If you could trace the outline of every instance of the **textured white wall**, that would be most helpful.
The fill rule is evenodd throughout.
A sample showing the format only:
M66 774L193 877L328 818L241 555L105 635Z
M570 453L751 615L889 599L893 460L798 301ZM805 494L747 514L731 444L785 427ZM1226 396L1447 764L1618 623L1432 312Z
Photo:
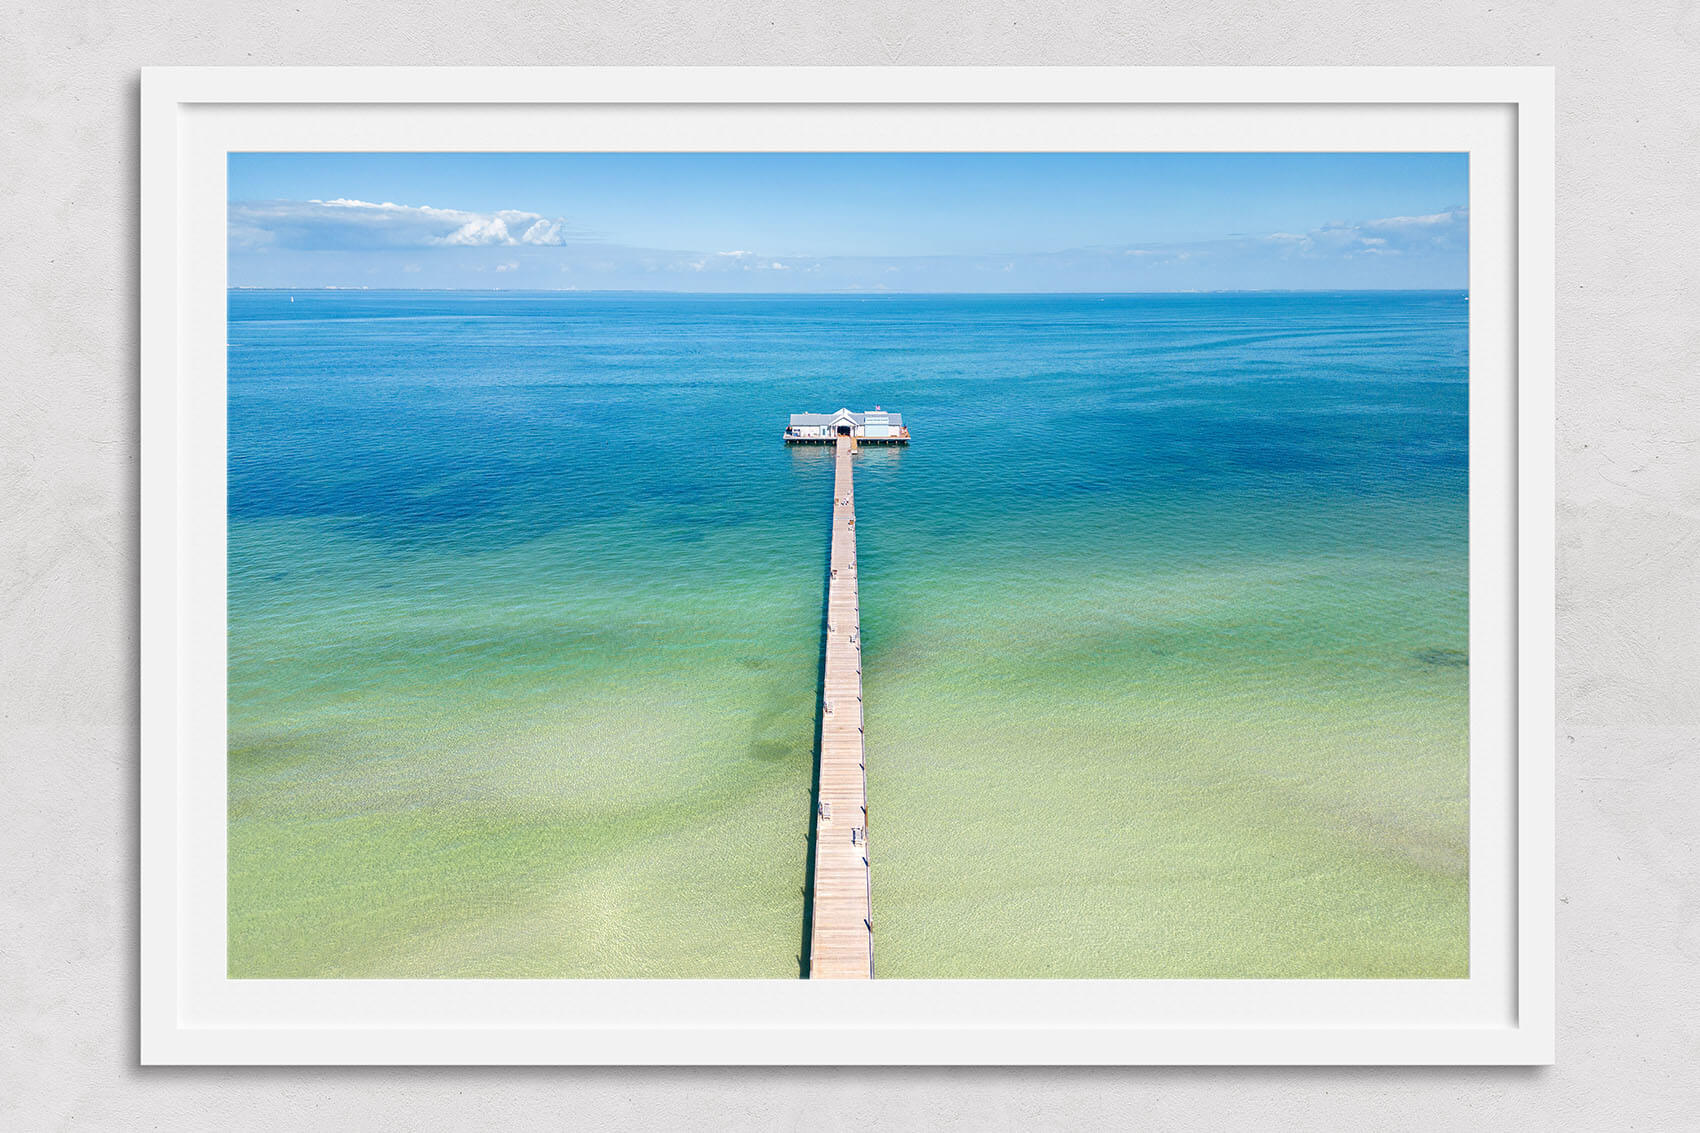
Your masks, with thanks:
M662 2L655 0L301 0L280 4L170 0L125 6L72 2L10 5L0 29L0 218L12 227L0 250L0 759L0 1127L213 1129L543 1127L1154 1128L1696 1128L1700 1122L1700 882L1694 835L1700 771L1700 265L1700 6L1690 0L1435 3L1430 0L933 0ZM137 76L141 64L474 64L590 64L1555 64L1559 70L1560 1064L1552 1070L138 1070L136 1063L137 549Z

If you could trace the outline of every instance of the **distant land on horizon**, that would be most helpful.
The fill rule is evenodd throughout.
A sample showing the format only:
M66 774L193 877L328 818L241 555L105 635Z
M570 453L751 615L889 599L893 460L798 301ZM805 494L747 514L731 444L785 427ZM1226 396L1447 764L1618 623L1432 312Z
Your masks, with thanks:
M384 287L327 285L300 287L241 285L229 285L227 291L262 292L340 292L446 294L480 293L499 294L701 296L711 298L853 298L945 297L1010 298L1054 296L1093 297L1203 295L1433 293L1455 293L1467 296L1467 287L1403 287L1361 288L1329 287L1305 288L1203 288L1164 290L1086 291L914 291L849 289L827 291L756 292L752 291L696 291L656 288L604 288Z

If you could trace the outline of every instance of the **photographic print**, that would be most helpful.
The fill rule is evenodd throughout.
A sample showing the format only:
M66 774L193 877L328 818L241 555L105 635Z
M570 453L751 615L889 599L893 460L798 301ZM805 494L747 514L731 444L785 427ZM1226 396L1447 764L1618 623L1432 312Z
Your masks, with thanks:
M1462 980L1470 975L1470 155L1453 152L230 153L227 166L227 975L233 979Z

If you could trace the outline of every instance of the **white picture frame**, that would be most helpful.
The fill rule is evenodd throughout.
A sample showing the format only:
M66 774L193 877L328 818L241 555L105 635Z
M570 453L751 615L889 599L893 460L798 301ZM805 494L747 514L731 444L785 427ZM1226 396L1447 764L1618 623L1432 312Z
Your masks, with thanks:
M1535 1064L1554 1060L1554 81L1549 68L882 68L278 69L147 68L142 86L141 1059L148 1064ZM1467 980L1171 981L779 981L229 980L224 973L225 160L236 150L432 150L1467 150L1471 155L1471 968Z

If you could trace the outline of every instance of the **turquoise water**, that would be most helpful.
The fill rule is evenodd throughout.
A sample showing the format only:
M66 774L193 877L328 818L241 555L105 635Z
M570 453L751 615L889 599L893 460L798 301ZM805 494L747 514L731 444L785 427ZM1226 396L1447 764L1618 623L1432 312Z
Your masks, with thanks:
M1467 973L1467 306L1461 293L866 298L233 291L230 297L230 969L235 976L797 976L832 471L827 452L779 442L787 413L881 404L904 413L915 444L859 455L857 473L876 939L880 976L1457 976Z

